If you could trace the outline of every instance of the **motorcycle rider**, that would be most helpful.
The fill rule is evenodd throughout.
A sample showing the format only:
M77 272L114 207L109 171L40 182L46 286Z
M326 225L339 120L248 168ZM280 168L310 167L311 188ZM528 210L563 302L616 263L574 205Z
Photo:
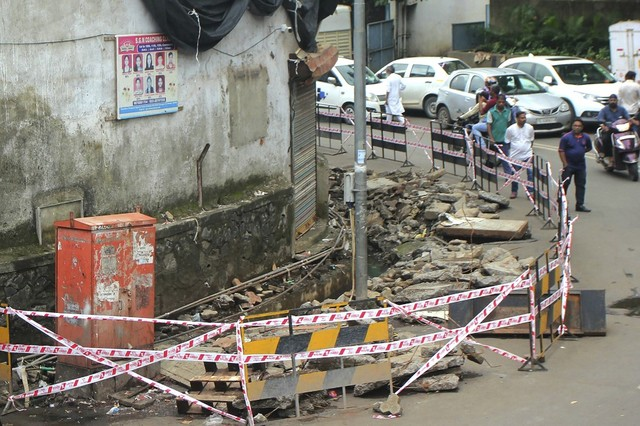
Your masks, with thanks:
M624 107L618 105L618 96L615 94L610 94L608 101L608 105L603 108L599 113L597 118L600 123L600 128L602 129L601 136L603 151L600 155L600 157L604 157L605 164L609 170L613 168L613 148L611 138L614 129L611 128L612 123L620 119L630 119L629 115L627 111Z
M482 133L487 131L487 127L486 116L489 110L494 107L497 102L497 99L500 92L500 88L497 83L492 85L489 93L489 97L480 111L480 117L479 122L472 126L472 134L473 134L477 144L482 147L486 147Z

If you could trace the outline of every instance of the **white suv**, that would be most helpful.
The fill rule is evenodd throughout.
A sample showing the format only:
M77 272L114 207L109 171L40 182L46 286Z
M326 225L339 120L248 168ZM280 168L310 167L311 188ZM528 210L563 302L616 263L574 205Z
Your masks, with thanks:
M354 115L354 105L355 91L354 84L355 80L354 61L343 58L339 58L335 66L326 74L316 81L317 99L317 104L321 106L329 106L342 108L346 114ZM373 73L369 68L365 67L365 75L366 107L367 111L378 112L384 112L384 106L386 102L386 87Z
M602 66L589 60L575 57L557 56L536 56L530 55L526 57L519 57L508 59L498 67L503 68L513 68L526 72L543 85L549 92L566 100L571 109L572 117L581 117L586 123L597 123L597 116L599 112L607 102L608 97L612 94L617 94L620 84L610 72Z

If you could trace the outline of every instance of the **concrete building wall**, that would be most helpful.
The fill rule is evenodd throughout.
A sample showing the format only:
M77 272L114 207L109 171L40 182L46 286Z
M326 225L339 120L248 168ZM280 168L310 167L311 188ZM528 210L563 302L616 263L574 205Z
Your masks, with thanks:
M288 147L290 128L287 58L297 47L293 34L272 30L287 21L283 7L270 17L258 17L247 12L233 31L212 50L197 53L179 51L179 113L116 121L116 48L113 35L161 32L139 0L125 0L44 2L36 0L5 0L0 3L0 197L0 246L35 238L34 208L39 205L64 200L70 193L84 196L85 216L131 211L133 205L142 204L144 213L155 214L178 204L197 201L196 162L206 143L212 144L203 164L204 191L211 199L223 188L253 179L282 178L290 180Z
M415 5L406 7L407 14L406 19L407 37L407 56L445 56L452 46L452 24L479 22L485 22L486 16L486 8L490 0L424 0L418 1Z

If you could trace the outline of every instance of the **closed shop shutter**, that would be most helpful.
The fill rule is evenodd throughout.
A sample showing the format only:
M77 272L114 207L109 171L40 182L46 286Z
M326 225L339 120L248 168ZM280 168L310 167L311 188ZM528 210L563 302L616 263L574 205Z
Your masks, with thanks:
M345 58L352 59L352 45L351 32L348 30L320 32L316 35L316 40L318 44L335 46L338 50L338 55Z
M316 219L316 139L315 94L315 85L305 86L298 82L294 88L294 102L292 111L293 117L292 123L293 129L292 152L292 179L294 187L295 209L295 222L296 238L312 227Z

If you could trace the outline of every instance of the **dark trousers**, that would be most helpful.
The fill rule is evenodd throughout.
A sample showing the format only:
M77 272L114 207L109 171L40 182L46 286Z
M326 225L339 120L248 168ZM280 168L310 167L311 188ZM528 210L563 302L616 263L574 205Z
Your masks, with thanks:
M587 173L586 168L573 168L570 166L568 166L563 170L562 175L563 185L565 193L566 193L573 177L575 177L576 206L584 205L585 190L586 186L586 175Z
M613 156L612 133L614 132L608 131L603 131L601 134L603 151L602 153L604 157L611 157Z

